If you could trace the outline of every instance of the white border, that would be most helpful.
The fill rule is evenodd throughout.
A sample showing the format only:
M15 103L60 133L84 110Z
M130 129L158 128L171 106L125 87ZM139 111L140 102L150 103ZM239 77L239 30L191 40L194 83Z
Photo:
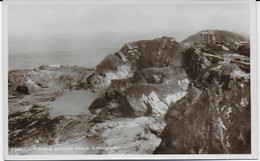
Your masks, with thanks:
M44 0L6 0L3 4L3 89L4 121L4 160L35 160L39 159L52 160L70 160L74 159L81 160L88 160L92 159L97 160L108 160L131 159L137 159L141 160L146 159L152 160L161 159L229 159L258 159L258 120L257 116L258 112L257 107L257 86L257 68L256 41L256 4L255 0L187 0L159 0L139 0L73 0L75 1L69 0ZM41 5L50 4L64 4L68 5L75 4L99 4L97 5L106 4L160 4L164 3L175 4L233 4L241 3L250 4L250 26L251 68L251 135L251 154L219 154L215 155L211 154L195 155L151 155L8 155L8 87L8 22L7 16L8 5L16 5L43 4Z
M3 104L4 104L3 108L4 112L3 111L4 125L4 136L3 140L4 148L4 156L5 160L8 160L8 156L7 158L8 152L8 33L7 12L7 5L5 4L6 0L3 4L3 34L2 32L3 38L3 56L2 62L3 74L3 80L2 78L3 84Z
M258 75L257 68L257 61L256 34L257 36L256 27L256 3L254 0L254 4L252 1L250 4L250 73L250 78L251 82L250 86L251 90L251 153L254 154L258 157L258 147L259 149L258 140L258 104L257 99L258 93L257 88L258 90L258 84L257 73Z
M38 0L7 0L3 3L5 4L12 5L12 4L19 5L24 5L39 4L43 5L56 4L68 5L75 4L99 4L97 5L104 4L160 4L164 3L171 4L210 4L208 3L215 4L236 4L240 3L244 4L248 4L248 1L254 1L252 0L44 0L46 1Z
M3 65L3 54L1 54L0 57L0 92L1 90L0 95L0 103L3 104L3 74L2 76L3 72L3 67L2 69ZM3 133L5 132L1 131L0 136L0 157L2 158L4 157L4 153L2 152L4 152L3 148L4 150L3 137ZM2 44L3 40L3 28L2 27L3 21L4 20L0 19L0 36L2 39L0 39L0 50L3 51L3 42ZM4 119L0 119L0 129L2 129L3 131ZM0 4L0 17L3 17L2 12L3 14L2 6L3 6L1 2ZM0 111L0 116L3 116L4 115L3 110L3 108L1 108Z

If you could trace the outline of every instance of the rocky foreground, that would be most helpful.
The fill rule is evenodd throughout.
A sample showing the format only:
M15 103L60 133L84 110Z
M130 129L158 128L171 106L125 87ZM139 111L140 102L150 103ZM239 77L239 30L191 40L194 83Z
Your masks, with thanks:
M249 56L239 53L234 46L226 47L231 43L214 44L199 48L195 46L187 47L183 43L179 43L170 37L164 37L152 40L144 40L125 44L118 52L109 55L94 69L89 69L73 66L42 66L33 70L9 71L9 147L50 147L67 143L72 144L80 142L87 142L85 146L100 147L117 147L108 149L102 148L90 153L103 154L239 154L251 152L250 101L250 71ZM65 91L79 89L89 90L99 94L89 107L90 115L65 115L52 118L49 113L49 108L41 102L52 101L62 95ZM23 155L29 152L24 150Z

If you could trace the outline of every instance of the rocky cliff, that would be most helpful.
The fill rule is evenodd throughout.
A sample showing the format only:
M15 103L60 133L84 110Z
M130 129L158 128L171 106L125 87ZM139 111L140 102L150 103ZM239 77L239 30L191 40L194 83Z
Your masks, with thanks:
M163 37L158 39L137 41L125 44L119 51L105 57L95 70L91 70L78 67L55 67L46 66L31 70L9 72L9 126L9 146L13 147L37 145L38 146L51 146L64 143L87 142L91 145L103 147L118 147L113 149L99 149L98 154L148 154L200 154L215 153L219 154L250 153L250 66L247 56L236 56L233 52L217 55L204 51L200 48L186 48L171 37ZM80 115L62 116L51 118L48 114L48 107L36 105L42 102L54 100L63 93L64 89L70 90L81 89L90 90L99 93L98 97L89 106L90 115ZM19 124L24 124L27 128L22 128ZM50 131L49 135L45 135L46 130ZM33 137L27 134L32 131ZM41 116L32 115L36 112ZM28 137L34 139L26 141ZM47 94L43 91L52 91ZM68 131L74 131L73 135ZM31 126L30 122L35 122Z
M97 90L105 88L104 95L93 102L89 108L92 113L96 115L92 121L93 125L90 129L89 137L97 136L101 137L105 140L106 146L113 146L117 145L122 146L120 150L109 152L112 153L152 153L159 144L161 139L158 137L165 126L165 122L163 117L167 112L169 106L173 103L185 96L187 90L190 83L188 76L182 66L184 48L172 38L168 37L163 37L158 39L134 42L126 44L117 53L107 56L98 66L94 74L88 78L89 86ZM104 138L113 137L110 133L114 133L116 131L117 140L110 141ZM132 133L128 136L128 129L133 127ZM103 129L102 132L97 133L92 131L100 131L99 129ZM120 122L117 121L120 117ZM118 126L111 126L114 124Z
M162 141L154 153L184 154L197 153L199 154L206 153L228 154L233 153L250 153L250 66L246 61L238 60L231 56L221 55L218 56L207 53L196 48L183 49L176 41L175 48L179 54L171 51L172 39L167 40L164 36L160 41L156 40L150 40L154 43L158 42L163 43L153 50L151 57L145 57L146 53L144 49L138 51L138 46L127 46L131 52L121 49L120 55L126 59L126 55L132 52L143 58L140 60L137 56L129 60L131 69L131 74L126 77L119 77L111 81L102 99L98 99L89 107L93 112L97 109L102 109L98 116L92 121L97 122L103 122L107 119L114 119L111 116L129 117L152 116L150 117L165 116L166 126L160 136ZM150 41L143 41L143 47L150 47ZM167 59L169 55L174 55L175 60L173 62L171 56ZM112 71L119 71L116 69L108 68ZM106 58L101 64L107 63ZM139 61L143 61L144 64L140 65ZM165 50L160 49L163 45ZM97 103L102 100L103 104ZM111 113L107 113L108 108ZM234 53L230 51L230 55Z
M151 40L146 40L129 43L125 44L119 51L113 54L108 55L104 59L97 67L95 73L88 80L88 82L93 88L104 87L110 86L111 80L118 79L125 79L133 76L134 72L140 70L153 67L159 68L163 67L172 66L181 66L182 56L181 52L184 50L182 46L172 38L168 37L162 37L162 38Z
M153 153L173 154L209 154L235 154L250 153L250 134L250 78L249 74L240 69L236 64L232 64L222 61L215 63L204 57L199 51L189 50L190 51L185 53L186 57L184 64L186 70L193 83L185 97L173 104L169 109L165 118L167 123L167 124L161 135L162 141L159 147ZM190 64L191 59L196 60L197 64Z

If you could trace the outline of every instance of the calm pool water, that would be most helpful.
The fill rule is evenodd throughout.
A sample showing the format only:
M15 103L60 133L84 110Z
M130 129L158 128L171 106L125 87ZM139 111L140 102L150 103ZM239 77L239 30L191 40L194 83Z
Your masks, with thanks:
M88 108L95 98L97 98L97 94L86 90L72 90L74 91L69 91L65 93L61 96L57 98L57 99L53 101L48 103L51 108L52 106L52 109L50 111L50 116L53 117L64 115L73 115L90 114Z

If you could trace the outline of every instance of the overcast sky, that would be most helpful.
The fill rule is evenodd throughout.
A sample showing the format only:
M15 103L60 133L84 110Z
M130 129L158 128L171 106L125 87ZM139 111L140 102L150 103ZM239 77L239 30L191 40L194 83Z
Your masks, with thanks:
M204 29L222 29L229 30L241 33L249 33L249 6L242 4L217 4L212 5L202 4L166 4L168 5L148 4L144 5L140 4L122 5L124 4L112 5L100 5L86 4L84 5L17 5L9 6L9 34L28 34L32 33L36 34L47 33L96 33L105 32L118 34L133 33L149 33L153 32L164 33L175 31L188 31L192 32Z

